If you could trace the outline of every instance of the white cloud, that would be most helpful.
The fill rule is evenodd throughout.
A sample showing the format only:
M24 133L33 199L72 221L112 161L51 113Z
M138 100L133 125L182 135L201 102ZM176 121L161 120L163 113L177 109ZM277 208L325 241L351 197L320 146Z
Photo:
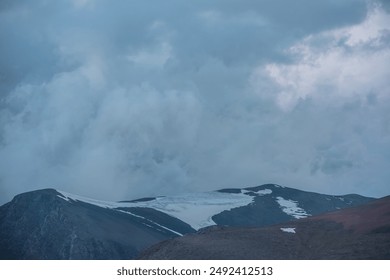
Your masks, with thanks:
M287 51L288 61L283 63L277 62L262 64L255 68L249 80L254 94L262 104L266 104L273 111L274 125L266 134L278 141L273 145L268 145L268 149L278 149L269 167L262 167L273 173L279 174L275 167L284 168L285 177L291 182L302 184L301 178L305 178L307 184L329 186L329 190L338 188L346 191L355 192L359 189L371 190L381 186L384 191L388 178L383 168L390 164L386 150L390 148L390 124L389 120L390 88L389 80L390 74L390 48L389 41L390 15L374 4L369 12L365 20L358 24L309 35L291 46ZM281 161L276 164L278 157ZM285 136L285 141L280 139Z
M309 36L297 43L288 50L288 54L292 56L295 61L289 64L272 63L260 67L253 73L252 82L256 85L256 79L263 79L267 75L278 88L274 94L274 100L281 109L287 111L292 109L301 101L309 98L317 102L332 104L342 104L351 98L364 97L373 92L380 98L387 99L390 88L388 81L390 74L390 46L384 42L390 35L390 15L378 8L371 10L364 22L351 27L332 30Z

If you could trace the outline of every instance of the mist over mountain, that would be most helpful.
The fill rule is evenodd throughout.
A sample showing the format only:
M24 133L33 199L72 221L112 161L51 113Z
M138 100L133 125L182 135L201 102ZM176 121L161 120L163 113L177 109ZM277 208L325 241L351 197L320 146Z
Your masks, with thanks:
M327 194L359 193L366 196L379 197L387 195L390 178L390 145L389 96L390 57L389 34L390 19L388 1L370 0L310 0L288 1L279 0L205 1L158 0L142 1L65 0L3 1L0 7L0 205L17 194L41 188L54 188L102 200L116 200L191 192L200 192L239 186L253 186L261 182L272 182Z

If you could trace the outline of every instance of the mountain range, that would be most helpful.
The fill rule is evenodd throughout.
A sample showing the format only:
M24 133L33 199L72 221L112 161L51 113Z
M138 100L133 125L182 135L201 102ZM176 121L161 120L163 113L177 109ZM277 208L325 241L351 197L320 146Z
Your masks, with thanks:
M53 189L45 189L19 194L11 201L0 207L0 259L132 259L136 258L155 259L186 259L265 258L278 259L333 258L348 258L348 251L345 255L335 254L316 255L313 250L302 250L321 242L321 236L326 240L335 238L331 229L341 227L343 239L347 240L351 230L343 227L349 224L349 216L329 214L374 204L380 200L355 194L345 195L328 195L304 191L272 184L254 187L229 189L200 193L192 193L167 196L145 198L129 201L110 202L91 199ZM358 232L366 235L378 230L385 241L389 239L389 233L385 229L390 217L382 214L384 222L383 228L370 228L368 232ZM236 248L237 255L219 249L228 245L221 241L228 242L230 248ZM318 240L314 238L316 234L308 229L323 231ZM334 219L324 223L321 215L328 215ZM259 248L260 254L250 253L250 248ZM186 248L184 256L173 249ZM257 241L271 248L255 247ZM274 255L267 254L267 249L278 253ZM364 217L368 220L372 219L371 214ZM385 204L389 205L389 200L385 200ZM203 250L206 245L210 250ZM381 253L380 257L389 256ZM315 243L305 240L303 236Z

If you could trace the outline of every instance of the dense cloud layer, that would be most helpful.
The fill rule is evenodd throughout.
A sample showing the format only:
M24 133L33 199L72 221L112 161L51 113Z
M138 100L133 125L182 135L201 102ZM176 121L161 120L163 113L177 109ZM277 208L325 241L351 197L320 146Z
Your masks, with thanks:
M4 202L17 193L37 188L52 187L87 196L111 200L179 192L211 190L223 187L241 187L273 182L299 188L328 193L343 193L354 192L375 196L389 195L390 170L390 91L388 79L390 75L390 15L386 3L357 0L317 1L248 0L242 1L143 1L70 0L52 1L35 0L31 1L2 1L0 5L0 189L0 202Z

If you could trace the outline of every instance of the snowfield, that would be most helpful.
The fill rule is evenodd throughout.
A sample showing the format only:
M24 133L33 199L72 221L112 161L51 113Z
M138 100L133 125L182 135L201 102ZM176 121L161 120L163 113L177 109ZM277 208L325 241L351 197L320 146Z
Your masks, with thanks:
M212 216L216 215L224 211L228 211L234 208L248 205L252 203L255 197L240 193L228 193L216 192L194 193L165 197L158 197L151 201L137 202L109 202L96 200L83 197L56 190L62 194L61 198L69 202L74 201L80 201L92 204L100 207L113 209L127 207L148 207L162 212L179 219L188 224L196 230L208 226L217 225L212 219Z
M212 217L224 211L228 211L232 209L248 205L254 202L253 192L258 196L270 195L274 192L270 189L265 188L258 191L249 191L242 188L241 193L229 193L216 191L200 193L192 193L162 197L157 197L151 200L145 201L121 202L111 202L96 200L75 195L60 191L58 197L70 203L73 201L79 201L105 208L116 209L129 214L134 215L129 208L140 207L151 208L169 215L178 219L190 225L193 229L198 230L205 227L216 225ZM278 196L275 201L280 205L281 210L287 214L297 219L304 218L311 215L298 206L298 202Z

